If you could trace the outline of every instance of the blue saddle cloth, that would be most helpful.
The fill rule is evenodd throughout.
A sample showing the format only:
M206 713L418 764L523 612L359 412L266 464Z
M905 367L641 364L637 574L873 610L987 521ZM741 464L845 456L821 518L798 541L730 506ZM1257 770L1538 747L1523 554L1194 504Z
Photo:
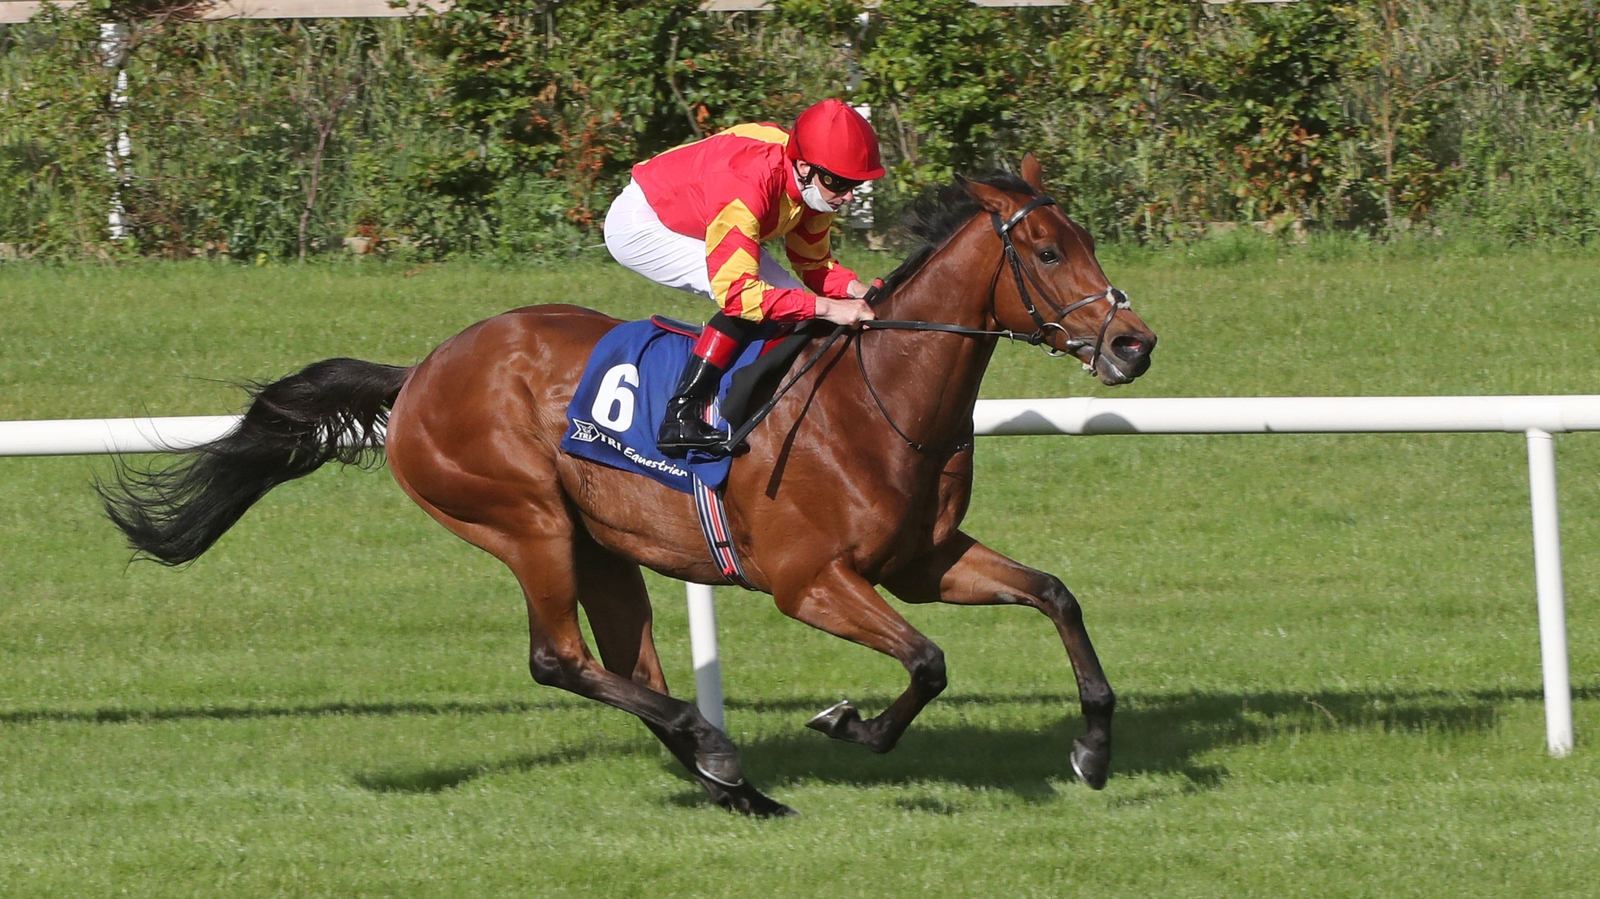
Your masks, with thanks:
M646 320L625 323L610 331L595 345L566 414L570 425L559 447L566 453L618 469L643 474L679 491L693 493L695 477L713 490L722 487L731 466L731 457L715 458L693 451L687 460L668 459L656 449L656 439L667 406L691 352L694 339ZM764 341L752 341L723 377L719 390L719 401L727 392L736 371L759 357ZM720 413L712 421L721 426Z

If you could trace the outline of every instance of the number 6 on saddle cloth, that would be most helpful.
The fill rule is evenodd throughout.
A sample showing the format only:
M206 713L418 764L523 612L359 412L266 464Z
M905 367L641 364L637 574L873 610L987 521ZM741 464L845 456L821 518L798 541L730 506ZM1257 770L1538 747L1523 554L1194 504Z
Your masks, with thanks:
M666 409L700 327L657 316L649 320L624 323L606 334L593 349L567 412L569 427L559 446L563 452L617 469L645 475L669 487L694 496L708 545L725 578L749 589L730 541L721 495L732 462L731 456L714 457L693 451L684 460L670 459L658 451L655 441ZM724 411L735 428L742 423L751 391L767 375L785 369L806 340L802 337L784 341L785 332L751 342L720 381L717 401L707 405L706 421L715 426L724 425Z

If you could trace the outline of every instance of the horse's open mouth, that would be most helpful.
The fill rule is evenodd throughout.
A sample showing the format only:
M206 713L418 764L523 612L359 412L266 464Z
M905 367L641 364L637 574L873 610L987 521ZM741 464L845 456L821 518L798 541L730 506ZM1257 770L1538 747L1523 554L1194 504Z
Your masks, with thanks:
M1098 355L1092 347L1085 347L1076 354L1086 369L1106 386L1116 386L1132 382L1147 371L1150 365L1150 351L1154 343L1132 335L1121 335L1113 339Z

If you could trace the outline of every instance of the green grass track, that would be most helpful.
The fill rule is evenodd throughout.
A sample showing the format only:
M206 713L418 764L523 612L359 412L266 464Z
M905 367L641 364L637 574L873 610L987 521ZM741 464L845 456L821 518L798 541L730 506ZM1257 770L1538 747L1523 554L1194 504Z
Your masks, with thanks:
M1075 783L1066 756L1081 723L1066 654L1044 618L1018 609L899 608L947 651L951 687L884 757L803 729L804 719L844 695L877 712L906 684L897 664L783 618L765 596L718 590L729 727L757 784L804 814L794 821L745 821L713 807L635 719L531 682L520 596L507 570L430 522L381 471L328 469L277 490L189 569L132 564L88 486L110 470L107 458L0 459L0 897L1209 897L1596 896L1600 867L1600 434L1560 435L1557 450L1578 748L1570 759L1546 757L1524 445L1519 435L998 438L980 440L970 532L1017 559L1061 575L1077 594L1120 701L1112 782L1098 794ZM1106 266L1161 338L1149 376L1115 393L1029 347L1000 347L984 393L989 397L1600 393L1600 256L1526 253L1438 258L1255 259L1229 266L1131 256ZM188 264L58 269L0 265L0 419L219 414L239 407L233 380L272 378L334 354L409 365L469 322L520 304L569 300L633 318L655 311L703 319L706 308L607 264L536 269L365 264L251 268ZM693 692L681 585L650 576L668 682ZM868 256L860 267L880 273L894 260Z

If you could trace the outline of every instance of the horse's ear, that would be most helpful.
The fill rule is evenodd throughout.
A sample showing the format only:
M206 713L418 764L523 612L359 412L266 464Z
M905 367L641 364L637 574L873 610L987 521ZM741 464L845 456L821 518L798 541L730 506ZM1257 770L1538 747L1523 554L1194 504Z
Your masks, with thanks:
M1021 161L1021 169L1020 174L1024 181L1038 191L1043 192L1042 169L1035 155L1030 151L1024 155Z
M987 211L998 214L1007 214L1016 203L1009 199L1005 191L980 182L958 177L958 182L974 200L975 200Z

